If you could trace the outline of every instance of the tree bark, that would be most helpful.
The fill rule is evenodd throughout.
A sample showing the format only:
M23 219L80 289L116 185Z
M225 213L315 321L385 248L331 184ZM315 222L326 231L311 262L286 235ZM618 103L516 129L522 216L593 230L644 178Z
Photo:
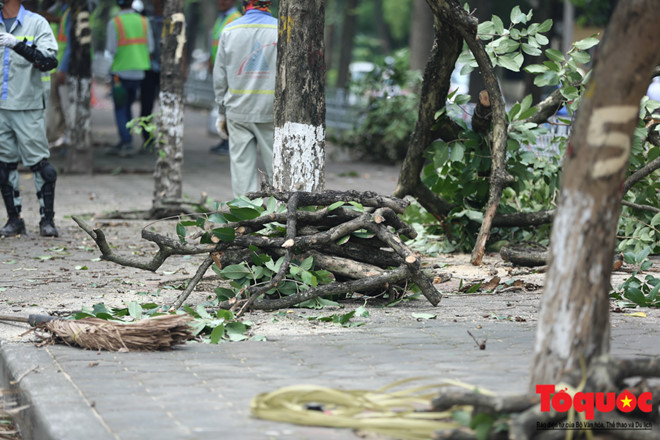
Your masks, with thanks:
M424 161L423 153L430 144L438 137L445 139L458 135L459 129L449 122L445 123L436 121L435 112L445 105L450 85L451 74L461 50L462 40L453 30L452 26L446 22L437 21L435 27L435 41L424 72L417 122L411 138L406 156L403 162L397 185L393 195L400 198L410 195L414 197L430 212L437 218L441 218L451 210L453 206L436 196L421 180L420 174ZM444 128L442 133L433 130L436 124Z
M433 29L434 21L433 15L426 1L424 0L413 0L413 9L411 19L411 27L409 43L410 53L410 69L420 71L424 69L427 64L432 47L433 47L435 34Z
M164 208L163 199L180 199L182 195L183 161L184 106L183 99L183 79L186 39L185 34L184 0L167 0L165 6L163 27L161 59L161 89L159 93L159 98L161 113L158 122L158 133L156 145L159 154L156 162L154 176L155 184L151 217L160 217L159 212L163 212Z
M273 186L279 191L322 191L325 184L325 96L324 81L325 75L323 31L324 19L324 0L302 1L284 0L279 5L279 27L276 84L274 109L275 117L275 132L273 150Z
M631 148L631 136L636 125L640 100L660 59L660 54L654 42L660 17L660 11L655 0L632 0L618 3L601 43L592 78L580 106L565 157L560 198L551 238L550 263L537 332L530 388L532 393L536 384L557 383L569 370L578 369L582 359L588 364L599 355L608 353L610 332L608 295L617 227L621 206L622 189Z
M92 41L89 19L90 14L85 0L74 0L71 5L71 35L67 36L71 51L70 68L67 77L69 105L65 107L68 113L65 119L69 136L70 146L67 150L65 172L91 174L93 170L93 163L91 133L91 45ZM57 83L50 86L57 87Z

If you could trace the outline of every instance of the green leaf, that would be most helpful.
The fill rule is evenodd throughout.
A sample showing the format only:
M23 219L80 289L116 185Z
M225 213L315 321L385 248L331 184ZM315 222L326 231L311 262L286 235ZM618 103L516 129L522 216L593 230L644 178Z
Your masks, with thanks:
M465 145L460 142L456 142L451 144L450 159L453 162L460 162L463 160L465 151Z
M648 303L645 296L637 287L631 287L625 292L624 297L636 304L643 307L647 307Z
M510 15L510 20L512 24L525 23L527 22L527 17L525 13L523 13L518 5L517 5L511 10Z
M631 265L636 263L636 257L634 253L632 252L625 252L623 256L624 260L627 264L631 264Z
M534 38L535 38L536 41L540 46L544 46L548 44L549 42L548 38L545 36L541 34L536 34Z
M223 215L219 213L214 213L209 216L208 221L215 223L224 224L228 223L227 222L227 221Z
M523 43L522 46L522 51L531 56L538 56L542 54L542 51L538 48L531 45L527 43Z
M502 21L498 16L494 15L492 17L492 22L494 27L495 33L500 34L504 33L504 25Z
M524 56L519 53L512 53L504 55L497 57L497 64L512 71L517 72L519 71L522 64L524 60Z
M364 307L366 306L360 306L355 310L355 314L360 317L369 317L370 315L369 311Z
M230 340L234 342L243 340L248 339L248 336L244 334L247 330L247 326L240 322L232 322L225 325L226 333Z
M551 29L553 24L553 20L552 19L548 19L539 25L537 32L543 32L541 33L547 32Z
M330 205L329 204L328 211L332 211L344 205L346 203L342 201L338 201Z
M245 277L251 274L249 270L244 264L235 264L227 266L220 271L220 275L228 279L237 280Z
M474 415L470 423L470 428L474 430L477 440L486 440L489 438L490 432L494 422L494 417L488 414L481 413Z
M477 32L478 32L480 41L481 40L490 40L492 37L492 35L495 31L494 24L490 21L485 21L478 24Z
M436 319L437 317L437 315L436 314L424 313L412 313L413 318L417 319L418 320L425 320Z
M525 67L524 70L530 73L534 74L546 72L548 69L548 67L544 65L537 64L533 64Z
M234 319L236 317L235 316L232 311L228 310L221 309L217 311L216 316L218 319L222 319L226 321L230 321Z
M592 36L579 41L573 43L573 47L574 46L578 49L583 50L587 50L596 45L599 44L600 40Z
M181 243L185 243L186 232L185 229L184 225L180 223L177 223L176 228L176 232L178 236Z
M111 312L107 309L105 304L103 303L98 303L93 305L93 311L94 315L97 315L103 313L107 314L111 314Z
M565 61L563 53L561 51L554 49L546 49L545 52L546 56L551 60L560 63L564 63Z
M233 298L236 294L233 290L223 287L217 287L214 291L219 301L224 301Z
M216 228L212 230L213 235L215 236L219 239L224 242L230 242L234 240L235 238L235 232L234 228L229 227L225 227L223 228Z
M299 265L301 269L306 270L311 270L313 266L314 260L313 256L309 256Z
M591 58L589 54L585 52L579 51L577 51L573 53L572 52L571 57L576 63L581 64L585 64L591 61Z
M349 241L350 237L350 235L340 238L337 242L337 245L342 245Z
M210 343L213 344L218 344L222 339L225 335L225 327L222 323L214 328L213 329L210 336Z
M129 303L128 307L129 315L133 318L137 320L141 318L142 316L142 308L139 303L133 301Z
M318 284L316 277L310 272L308 271L303 271L301 275L301 278L304 283L313 286L311 287L316 287Z
M258 210L253 208L247 207L230 207L230 212L240 220L250 220L259 217L262 213Z
M201 319L208 320L212 320L213 318L207 311L203 305L199 304L198 304L195 310L195 312Z

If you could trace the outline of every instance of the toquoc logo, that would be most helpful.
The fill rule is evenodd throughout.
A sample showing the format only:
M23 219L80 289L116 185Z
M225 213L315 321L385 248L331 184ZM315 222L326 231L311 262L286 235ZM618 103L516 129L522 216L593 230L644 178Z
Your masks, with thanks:
M621 412L628 413L636 409L649 413L652 411L652 392L644 392L637 396L626 390L618 394L611 392L576 392L572 397L565 388L556 392L556 385L536 385L536 394L541 395L541 412L547 412L553 410L560 412L567 412L573 408L577 412L584 412L586 420L594 420L595 409L604 413L613 411L616 407Z

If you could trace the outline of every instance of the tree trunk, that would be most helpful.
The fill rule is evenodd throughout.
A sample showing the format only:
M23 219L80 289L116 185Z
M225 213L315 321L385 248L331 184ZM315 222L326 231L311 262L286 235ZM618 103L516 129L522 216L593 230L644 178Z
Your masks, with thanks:
M387 24L384 19L383 2L385 0L375 0L374 5L374 22L377 29L382 49L384 54L388 54L392 52L392 38ZM431 34L431 38L433 38L433 34ZM431 39L431 44L433 42Z
M67 76L69 105L65 106L68 113L65 118L70 146L67 150L65 172L91 174L93 170L93 163L91 133L91 32L89 20L89 13L86 0L75 0L71 5L71 33L68 37L71 53L69 75ZM57 83L50 86L57 87Z
M357 25L357 16L356 12L357 4L357 0L347 0L345 5L340 44L339 66L338 66L336 87L342 89L346 89L348 85L350 78L349 66L352 59L352 53Z
M161 88L159 94L159 98L161 113L158 122L158 137L156 142L158 157L155 168L155 185L152 210L152 217L157 217L156 212L163 208L162 203L163 199L180 199L182 195L183 161L184 106L183 99L183 77L186 41L185 34L184 0L166 0L164 12L161 59Z
M411 27L409 43L410 53L410 69L420 71L424 69L427 63L432 46L434 42L434 34L433 27L434 19L430 9L425 0L413 0L413 10L411 20Z
M397 185L393 195L400 198L410 195L414 197L430 212L438 218L448 213L453 208L448 203L442 200L421 181L420 173L424 163L424 152L434 139L440 137L447 140L458 135L460 128L454 126L446 117L438 125L434 113L445 105L450 86L451 74L462 47L462 39L447 22L437 21L435 28L435 40L424 73L417 122L411 138L406 156L403 162ZM441 126L438 131L433 130L435 125Z
M654 68L660 60L660 54L655 43L660 15L657 0L629 0L618 4L600 45L592 79L582 100L564 160L561 193L551 239L550 262L536 337L535 355L530 386L533 393L536 384L556 384L568 370L579 368L581 359L588 364L598 356L609 352L610 325L609 320L609 291L617 224L620 212L622 188L631 147L631 137L637 122L640 100L645 92Z
M279 5L279 28L276 84L274 109L275 119L275 131L273 151L273 184L276 189L282 191L322 191L325 183L325 96L324 85L325 69L323 48L324 0L313 0L302 2L291 0L282 0Z

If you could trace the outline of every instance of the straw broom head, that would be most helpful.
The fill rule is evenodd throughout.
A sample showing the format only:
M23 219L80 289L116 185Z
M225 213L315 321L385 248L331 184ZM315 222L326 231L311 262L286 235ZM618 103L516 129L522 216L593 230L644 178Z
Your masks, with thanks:
M38 324L38 328L50 332L53 342L63 342L70 345L92 350L123 351L150 351L167 350L176 345L183 344L194 337L189 323L194 319L189 315L161 315L126 324L113 322L95 318L86 318L79 320L68 320L56 319Z

